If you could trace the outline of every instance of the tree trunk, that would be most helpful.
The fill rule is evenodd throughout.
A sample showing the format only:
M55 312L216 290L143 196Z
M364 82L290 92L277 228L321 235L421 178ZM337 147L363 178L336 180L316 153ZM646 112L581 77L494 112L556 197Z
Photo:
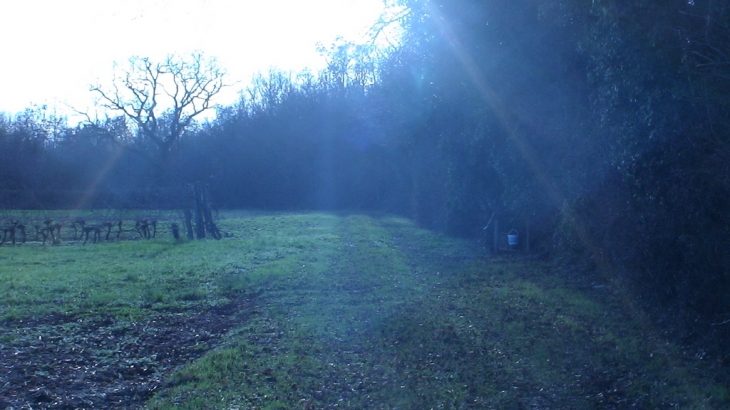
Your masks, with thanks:
M203 188L202 193L203 214L205 221L205 227L210 235L217 240L221 240L221 235L219 230L216 225L213 219L211 209L211 202L209 198L209 193L207 189Z

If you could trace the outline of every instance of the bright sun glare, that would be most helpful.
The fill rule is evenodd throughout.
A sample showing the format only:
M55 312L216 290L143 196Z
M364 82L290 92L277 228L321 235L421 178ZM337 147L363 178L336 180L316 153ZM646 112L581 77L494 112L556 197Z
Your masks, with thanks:
M324 66L324 60L316 51L317 42L328 46L339 37L352 41L361 41L385 8L382 0L242 0L233 2L225 0L129 0L117 2L92 0L27 0L4 3L0 19L0 37L5 39L3 46L3 63L0 67L0 112L16 113L34 104L47 105L66 115L66 106L85 109L91 105L93 96L88 87L94 83L107 83L111 78L113 61L123 63L131 56L143 56L159 60L170 54L186 55L200 50L208 57L215 57L228 74L228 81L239 85L230 89L216 102L229 104L236 99L238 89L245 87L255 73L274 68L296 72L306 67L316 71Z

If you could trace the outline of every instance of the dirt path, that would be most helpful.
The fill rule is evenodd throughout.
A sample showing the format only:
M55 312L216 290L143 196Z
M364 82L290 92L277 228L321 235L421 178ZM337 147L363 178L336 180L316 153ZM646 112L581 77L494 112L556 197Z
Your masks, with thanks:
M195 360L217 345L229 330L247 320L254 307L254 300L249 297L239 299L225 306L200 313L192 312L164 313L142 322L129 322L100 317L79 318L60 316L50 316L37 320L0 323L0 408L31 409L89 409L96 408L119 409L138 408L158 389L164 386L164 380L175 368Z

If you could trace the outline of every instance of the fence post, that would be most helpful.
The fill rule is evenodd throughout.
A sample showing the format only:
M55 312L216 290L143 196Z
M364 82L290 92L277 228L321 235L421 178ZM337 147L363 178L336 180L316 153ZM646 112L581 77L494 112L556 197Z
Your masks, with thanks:
M493 241L494 251L495 256L499 251L498 239L499 227L498 219L495 219L494 224L495 222L494 233Z

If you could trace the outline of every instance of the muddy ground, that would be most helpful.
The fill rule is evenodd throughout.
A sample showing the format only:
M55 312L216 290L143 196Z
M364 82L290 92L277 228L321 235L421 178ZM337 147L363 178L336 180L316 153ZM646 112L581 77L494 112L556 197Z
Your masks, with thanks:
M232 303L203 312L167 312L156 314L153 318L139 322L123 321L108 317L76 317L53 315L35 320L22 320L0 323L0 409L90 409L94 408L121 409L139 408L159 389L165 387L165 380L177 368L196 359L218 345L229 330L247 320L254 310L254 299L249 297L236 300Z

